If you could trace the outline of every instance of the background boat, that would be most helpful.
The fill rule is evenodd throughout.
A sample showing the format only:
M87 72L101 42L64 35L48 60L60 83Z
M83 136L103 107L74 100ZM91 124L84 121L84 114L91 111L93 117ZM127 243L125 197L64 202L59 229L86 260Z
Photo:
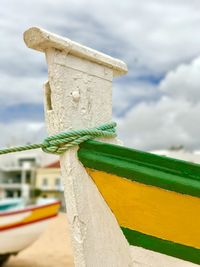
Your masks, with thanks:
M50 203L30 206L16 210L8 210L0 213L0 264L7 260L10 255L19 253L19 252L27 247L33 243L40 235L46 227L48 222L53 218L57 216L61 202L55 201Z
M11 210L9 209L14 209L18 208L19 209L20 207L24 207L24 203L23 199L17 198L9 198L1 200L0 201L0 212L2 211Z

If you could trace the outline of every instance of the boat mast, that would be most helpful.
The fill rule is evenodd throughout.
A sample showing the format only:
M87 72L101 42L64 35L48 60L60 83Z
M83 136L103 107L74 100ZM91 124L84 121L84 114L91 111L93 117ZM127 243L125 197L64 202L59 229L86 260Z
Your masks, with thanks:
M45 96L45 109L46 123L49 135L55 134L65 130L79 129L89 127L95 127L112 120L112 82L113 76L117 76L125 74L127 70L126 64L119 60L113 58L67 39L53 34L39 28L32 28L24 33L24 40L28 47L45 52L48 66L48 81L44 84ZM64 187L67 215L70 224L72 245L74 250L75 266L82 267L128 267L132 266L128 243L122 233L114 216L102 197L97 188L77 158L77 146L64 153L61 157L61 165L62 179ZM116 142L116 140L109 140L109 142Z

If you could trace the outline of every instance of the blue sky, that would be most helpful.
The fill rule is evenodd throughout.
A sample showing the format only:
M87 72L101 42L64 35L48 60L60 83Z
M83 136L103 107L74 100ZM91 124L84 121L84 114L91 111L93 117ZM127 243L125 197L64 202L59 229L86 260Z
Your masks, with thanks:
M23 41L23 32L29 27L38 26L46 29L123 60L127 63L129 70L128 75L116 79L113 86L113 117L118 122L119 136L127 146L148 150L153 149L159 149L181 144L190 149L200 149L199 129L200 95L200 37L199 33L200 23L200 2L196 0L171 0L167 1L153 0L96 1L82 0L45 0L41 1L9 0L2 0L0 14L0 50L0 129L2 136L0 145L15 144L38 141L45 136L44 122L42 85L47 79L47 70L44 55L27 48Z

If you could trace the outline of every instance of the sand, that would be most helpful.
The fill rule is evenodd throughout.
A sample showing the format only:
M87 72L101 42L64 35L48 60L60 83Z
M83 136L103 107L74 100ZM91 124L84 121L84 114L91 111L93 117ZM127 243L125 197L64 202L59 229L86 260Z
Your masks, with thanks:
M18 254L17 256L12 256L9 260L4 266L7 267L56 267L54 266L63 267L74 267L72 251L68 231L68 226L66 216L64 213L60 213L58 217L50 222L46 230L36 242L26 249Z

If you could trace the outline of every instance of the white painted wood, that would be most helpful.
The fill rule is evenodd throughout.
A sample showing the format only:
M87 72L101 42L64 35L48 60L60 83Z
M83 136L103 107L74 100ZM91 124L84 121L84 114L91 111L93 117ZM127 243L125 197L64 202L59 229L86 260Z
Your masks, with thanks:
M33 27L28 30L24 33L24 40L27 46L33 49L40 51L45 52L47 48L54 48L61 51L66 52L63 54L69 54L74 55L78 58L86 59L89 61L94 62L100 65L104 65L113 70L114 75L118 76L127 73L128 70L126 64L122 61L111 57L100 52L79 44L67 38L56 35L45 30L37 27Z
M166 255L148 250L140 247L130 246L132 256L133 260L133 266L136 267L198 267L199 265L176 258Z
M45 52L48 65L48 81L45 85L45 105L46 121L49 134L54 134L64 130L77 129L96 126L112 120L112 81L113 75L117 76L127 72L126 64L118 60L76 43L38 28L32 28L25 32L24 39L28 47ZM77 158L77 148L73 148L61 157L61 163L62 177L65 190L65 196L68 219L70 224L72 241L75 259L75 266L80 267L128 267L132 266L129 246L118 225L118 223L93 182ZM108 140L112 143L116 140Z

